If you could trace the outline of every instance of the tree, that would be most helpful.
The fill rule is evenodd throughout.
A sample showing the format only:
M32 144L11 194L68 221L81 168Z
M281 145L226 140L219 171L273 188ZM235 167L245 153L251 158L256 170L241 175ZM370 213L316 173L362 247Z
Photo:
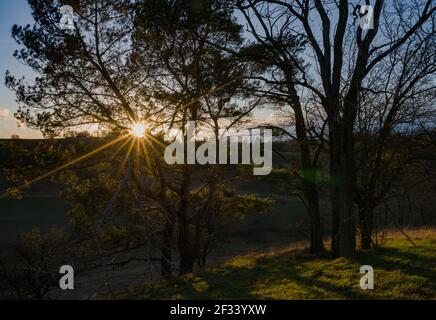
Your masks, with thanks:
M391 56L372 70L363 84L360 104L356 122L356 169L357 181L356 202L358 206L361 238L361 248L368 249L372 247L372 239L374 216L375 209L390 195L390 191L406 173L428 156L422 149L422 142L418 143L418 135L427 127L432 125L432 115L434 111L435 88L432 79L436 66L434 54L435 49L433 37L434 31L428 33L421 31L412 36L408 41ZM429 177L419 177L425 181Z
M419 30L431 30L435 9L431 0L409 3L399 0L386 1L376 0L373 6L374 29L363 30L350 21L351 14L348 1L344 0L326 3L319 0L287 1L273 0L249 1L251 5L260 3L278 8L281 15L292 22L291 28L295 34L306 39L314 58L310 60L316 67L311 70L312 77L317 80L315 85L304 83L300 84L315 93L319 98L328 117L332 210L332 252L334 256L349 256L354 254L356 245L355 236L356 231L354 210L355 190L355 147L354 130L362 88L362 83L374 67L392 55L402 46ZM400 31L390 38L385 36L384 31L395 25ZM396 16L390 12L390 8L401 8L400 15ZM316 19L317 23L311 23L312 19ZM346 42L346 38L354 40Z
M35 83L27 84L21 79L17 79L8 73L6 77L6 85L16 92L18 100L21 104L17 117L29 126L40 129L47 134L60 132L66 128L98 123L112 129L120 130L129 128L129 124L140 117L146 118L148 107L138 99L139 91L144 89L143 73L134 69L129 60L131 49L130 38L132 28L130 2L121 0L112 1L82 1L75 4L76 21L73 30L64 30L59 27L60 15L58 4L47 1L29 1L36 24L32 27L14 26L12 32L14 39L24 47L15 53L15 58L29 66L39 75Z
M291 108L295 129L295 136L284 128L275 127L296 141L300 149L301 170L293 170L293 172L301 182L303 193L303 199L307 209L310 223L310 249L312 253L324 252L322 225L319 202L319 180L317 176L319 156L324 142L323 133L325 126L321 123L311 123L309 110L305 108L299 93L299 87L302 82L309 84L306 77L306 67L300 57L305 44L305 39L298 35L293 34L292 27L292 20L280 14L275 6L253 1L237 1L237 7L244 16L251 34L255 41L242 52L245 58L254 62L259 72L253 76L264 84L260 91L274 103L279 105L285 104ZM317 137L322 139L314 139L312 130L320 124ZM314 145L311 141L320 141L320 145Z
M24 47L14 55L40 75L30 84L7 73L6 84L15 91L20 105L18 118L29 126L40 129L47 135L58 135L75 127L92 124L97 124L112 133L107 144L92 151L92 156L111 146L117 146L126 154L105 168L97 164L95 170L102 170L103 177L89 173L81 177L74 171L66 182L72 190L65 195L76 204L74 216L84 218L77 226L85 231L93 226L95 250L105 265L112 243L103 242L113 218L120 212L119 201L126 200L125 193L130 190L127 203L136 207L143 219L138 228L152 218L159 222L155 227L154 234L159 234L162 276L169 277L173 274L173 258L174 238L177 231L176 246L180 256L180 273L192 272L195 262L204 256L204 248L214 232L212 214L232 215L222 206L242 198L227 193L226 203L220 203L226 184L218 166L208 166L200 176L201 187L194 179L193 165L170 166L164 162L163 151L169 141L162 138L162 132L176 128L182 131L186 140L185 124L190 120L196 120L204 126L211 126L215 134L224 120L234 126L253 109L247 106L237 107L234 100L242 95L244 66L235 59L207 45L205 39L221 39L236 47L241 43L240 28L235 22L226 1L212 1L199 12L192 12L186 1L108 1L91 0L74 2L76 17L73 30L64 30L59 27L60 14L58 4L48 1L29 1L36 23L33 27L13 27L13 37ZM143 139L135 139L129 132L137 122L147 126ZM237 216L243 211L260 203L259 199L249 198L231 214ZM99 198L89 189L90 181L107 191ZM115 163L123 173L118 175L119 183L113 183L112 177ZM90 203L84 200L83 192L95 200ZM121 238L123 233L114 232Z
M136 17L135 43L140 54L137 61L152 74L153 99L162 101L164 107L160 111L161 124L167 129L179 131L186 147L188 138L186 129L188 121L195 121L197 126L212 132L209 138L218 141L220 129L235 126L254 108L235 101L249 91L248 83L244 79L247 67L244 63L239 61L235 55L218 49L209 43L221 42L233 51L238 51L242 44L241 28L235 21L232 10L227 1L210 1L199 10L193 11L186 1L166 1L158 0L144 2ZM166 226L163 232L165 250L163 261L170 261L171 249L171 240L177 230L180 264L179 269L181 274L193 271L195 261L199 259L204 242L204 233L211 229L208 225L215 208L220 201L219 196L227 193L222 193L225 179L222 168L216 165L209 165L203 170L192 164L187 164L185 159L185 164L181 165L167 177L165 173L161 176L163 188L168 190L177 199L172 207L165 209ZM200 179L202 186L196 186L195 179ZM169 265L163 262L163 269L170 269ZM219 152L217 143L217 157ZM167 193L162 190L161 194Z

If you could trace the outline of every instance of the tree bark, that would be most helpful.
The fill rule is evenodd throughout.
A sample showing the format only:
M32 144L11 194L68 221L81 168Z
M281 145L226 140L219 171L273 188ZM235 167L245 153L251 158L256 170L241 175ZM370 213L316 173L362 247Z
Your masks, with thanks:
M310 221L310 252L314 254L321 253L325 251L323 240L323 232L321 219L319 209L319 198L318 191L315 186L307 186L307 204Z
M291 94L291 105L293 108L295 114L295 118L297 141L300 146L300 153L303 176L303 191L306 199L308 212L310 223L310 241L311 245L310 250L311 253L320 253L324 252L324 247L322 237L322 224L319 209L319 193L318 193L316 177L317 177L316 169L312 162L311 150L307 136L307 130L305 124L305 120L299 98L295 89L296 88L289 84L289 90Z
M165 279L171 278L172 274L172 241L174 229L174 223L171 221L167 221L165 224L162 236L161 260L161 277Z
M331 145L331 173L332 221L332 242L331 249L333 257L345 257L352 256L355 252L356 248L354 212L354 149L353 128L347 128L337 120L331 119L330 123Z
M361 248L364 249L371 249L372 247L372 242L373 220L373 209L366 205L365 206L359 209L360 234L361 236Z
M191 183L191 169L190 165L185 165L183 172L183 184L181 190L181 198L178 214L179 250L180 259L179 268L179 274L181 275L192 272L195 260L195 256L192 252L192 230L190 230L190 223L188 215L189 211L189 190Z
M188 273L192 273L195 261L195 256L192 249L192 230L190 230L190 224L187 218L187 209L183 210L179 216L179 254L180 258L179 267L179 275L183 275Z

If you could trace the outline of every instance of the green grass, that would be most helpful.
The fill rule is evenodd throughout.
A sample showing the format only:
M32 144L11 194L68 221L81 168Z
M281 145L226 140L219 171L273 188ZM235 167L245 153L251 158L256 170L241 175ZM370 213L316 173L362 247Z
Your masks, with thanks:
M418 247L413 246L401 234L395 233L390 236L385 247L374 250L361 251L353 258L331 259L327 256L313 256L306 253L302 247L297 246L280 249L262 254L253 254L237 257L205 272L195 275L187 275L168 282L162 282L139 289L131 288L124 298L135 299L436 299L436 230L429 230L409 231ZM359 268L365 264L374 266L374 290L361 290L359 286L360 277Z

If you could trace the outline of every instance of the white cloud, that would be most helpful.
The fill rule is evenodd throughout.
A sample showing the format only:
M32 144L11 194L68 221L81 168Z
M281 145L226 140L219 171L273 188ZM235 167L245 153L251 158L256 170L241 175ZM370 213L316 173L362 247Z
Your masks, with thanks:
M10 110L5 108L0 108L0 119L4 119L5 120L9 118L11 114Z
M0 107L0 139L8 139L13 134L17 134L23 138L36 138L38 139L43 137L40 132L30 129L23 125L19 126L17 124L18 121L14 118L14 113L13 109L11 109L4 107Z

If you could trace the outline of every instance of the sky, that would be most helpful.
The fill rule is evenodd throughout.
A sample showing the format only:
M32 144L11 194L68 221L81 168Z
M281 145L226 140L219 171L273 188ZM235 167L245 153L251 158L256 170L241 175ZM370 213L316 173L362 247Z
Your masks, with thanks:
M8 138L13 134L17 134L22 138L38 138L42 137L40 133L22 126L17 126L17 122L12 115L17 111L17 106L14 93L4 86L4 81L5 72L9 70L13 75L22 76L30 75L29 68L19 63L13 56L14 51L19 48L11 36L11 29L14 24L25 25L33 22L27 0L0 0L0 138Z

